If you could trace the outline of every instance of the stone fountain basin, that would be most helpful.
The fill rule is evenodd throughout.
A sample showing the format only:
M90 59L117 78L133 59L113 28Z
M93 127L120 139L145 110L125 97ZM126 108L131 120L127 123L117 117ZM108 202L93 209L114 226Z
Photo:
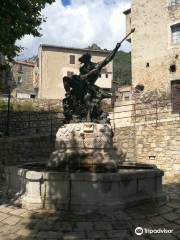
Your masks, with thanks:
M81 172L76 172L72 173L68 172L62 172L51 169L42 170L45 169L42 164L36 165L28 165L6 167L7 187L7 194L10 198L15 197L19 199L23 207L31 210L44 208L47 209L67 209L88 211L111 208L125 207L130 204L139 204L143 201L155 201L164 200L165 197L162 191L162 177L165 173L152 165L130 164L121 165L116 173L103 173Z

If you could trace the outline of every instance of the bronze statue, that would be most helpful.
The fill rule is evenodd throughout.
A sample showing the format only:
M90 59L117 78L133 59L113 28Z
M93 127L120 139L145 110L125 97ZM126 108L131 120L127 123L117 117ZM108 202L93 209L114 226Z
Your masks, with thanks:
M116 46L113 50L102 62L96 63L91 62L91 55L87 53L83 55L78 60L83 64L80 68L80 75L74 75L71 77L64 76L63 80L64 86L66 93L65 97L63 100L64 115L65 117L66 123L73 122L82 122L86 121L91 122L91 121L105 123L109 122L109 119L107 118L108 114L104 112L101 108L101 103L102 99L107 98L111 98L111 94L106 92L95 84L101 72L102 68L106 66L110 61L112 61L116 53L120 47L122 43L135 29L133 29L119 44L118 42Z

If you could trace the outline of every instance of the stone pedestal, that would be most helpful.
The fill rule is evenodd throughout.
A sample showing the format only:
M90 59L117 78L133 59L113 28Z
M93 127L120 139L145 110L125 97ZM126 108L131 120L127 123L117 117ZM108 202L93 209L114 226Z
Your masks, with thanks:
M112 138L113 136L111 126L108 124L86 123L75 123L71 124L65 124L64 126L60 127L56 135L56 151L53 152L49 160L47 165L50 167L57 167L72 168L72 169L81 167L88 168L94 167L95 168L103 168L103 170L110 170L115 171L117 163L116 161L117 159L116 155L113 149L113 143Z

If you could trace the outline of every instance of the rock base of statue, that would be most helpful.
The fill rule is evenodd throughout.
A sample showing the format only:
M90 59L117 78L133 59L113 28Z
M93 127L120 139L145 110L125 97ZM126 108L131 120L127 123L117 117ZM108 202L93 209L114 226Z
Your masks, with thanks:
M80 169L90 169L94 171L101 171L106 172L108 171L113 172L117 170L117 161L120 158L117 159L115 150L113 148L113 142L112 140L113 136L111 126L108 124L103 124L91 123L85 122L87 123L79 123L65 124L64 126L60 127L56 135L56 145L55 143L56 150L52 154L48 162L48 167L52 167L74 171Z

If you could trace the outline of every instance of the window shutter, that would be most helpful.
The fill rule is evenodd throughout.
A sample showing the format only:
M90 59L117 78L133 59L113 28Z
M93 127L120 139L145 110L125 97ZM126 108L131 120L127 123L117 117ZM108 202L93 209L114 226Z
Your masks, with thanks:
M75 56L74 55L70 55L70 64L75 64Z

